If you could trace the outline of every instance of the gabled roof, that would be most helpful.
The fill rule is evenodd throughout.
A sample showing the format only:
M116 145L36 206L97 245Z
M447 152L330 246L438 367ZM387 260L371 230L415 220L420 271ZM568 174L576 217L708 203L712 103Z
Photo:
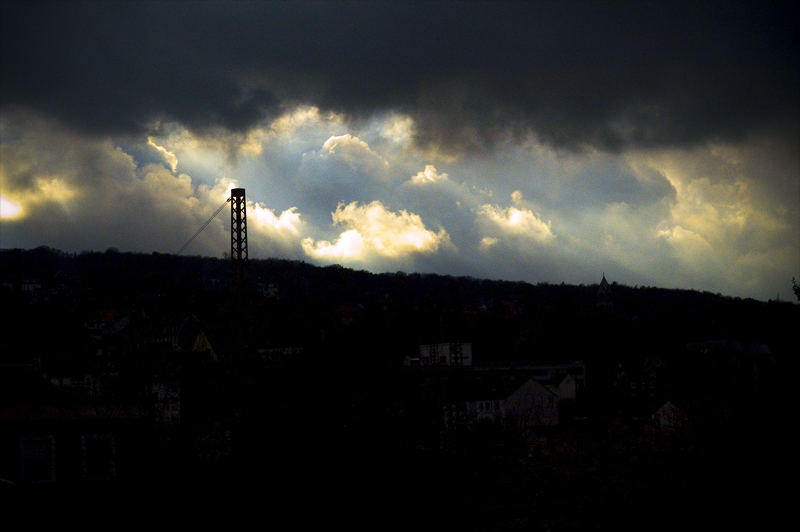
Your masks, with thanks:
M192 352L200 353L204 353L208 352L213 360L217 360L217 357L212 346L204 332L200 331L196 337L192 350Z
M445 392L446 399L450 401L466 401L505 400L517 393L525 386L529 390L535 389L541 392L558 396L558 385L567 377L562 377L550 383L546 383L528 375L513 374L506 372L478 372L463 374L458 382L450 382Z

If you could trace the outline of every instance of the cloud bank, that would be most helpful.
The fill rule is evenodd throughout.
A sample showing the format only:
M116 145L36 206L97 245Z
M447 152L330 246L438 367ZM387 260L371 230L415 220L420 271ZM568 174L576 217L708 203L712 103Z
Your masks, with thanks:
M35 108L84 131L140 134L172 120L199 132L221 128L242 133L300 103L359 117L394 109L414 119L416 143L450 152L481 148L504 138L534 133L543 143L575 149L587 146L616 151L629 147L688 146L711 140L737 141L754 131L772 130L796 136L798 120L797 13L792 3L731 2L607 3L405 3L248 3L206 2L110 3L74 2L52 3L11 2L3 4L3 61L2 102Z

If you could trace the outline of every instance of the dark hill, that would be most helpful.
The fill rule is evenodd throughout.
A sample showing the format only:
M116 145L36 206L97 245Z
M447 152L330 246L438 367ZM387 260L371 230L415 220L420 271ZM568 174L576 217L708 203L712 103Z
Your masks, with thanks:
M6 298L23 297L37 305L70 305L69 317L85 319L100 307L122 312L139 311L156 320L174 320L195 314L219 336L228 339L233 321L240 327L246 344L252 347L298 345L311 348L323 343L382 352L393 358L410 353L421 343L443 341L472 341L478 360L539 360L592 357L602 352L636 354L674 350L692 342L735 341L744 345L767 344L774 353L788 353L795 341L800 306L785 302L761 302L696 291L610 285L610 296L598 295L599 285L558 285L500 281L413 273L375 274L336 266L318 267L303 262L273 259L250 261L247 282L238 312L230 283L229 264L223 259L119 252L68 254L44 247L29 250L0 250L0 278ZM4 323L17 323L14 311Z

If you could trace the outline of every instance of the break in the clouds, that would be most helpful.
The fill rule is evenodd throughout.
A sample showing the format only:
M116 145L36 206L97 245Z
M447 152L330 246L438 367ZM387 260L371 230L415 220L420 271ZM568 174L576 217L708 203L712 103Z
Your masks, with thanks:
M193 233L227 198L237 180L219 174L204 184L186 173L176 172L177 156L148 138L130 148L131 154L109 139L100 140L75 134L51 122L27 115L14 115L3 123L3 142L0 148L3 202L16 208L3 211L2 246L9 247L45 244L69 250L119 248L143 251L152 250L175 252ZM290 255L300 247L297 238L303 227L302 217L293 206L278 213L257 201L249 201L250 243L257 251L255 256ZM227 229L222 218L213 221L189 251L219 255L219 243L227 239ZM152 151L155 159L146 158Z
M594 283L602 272L618 282L701 289L765 298L789 293L792 277L800 277L800 152L797 141L800 112L796 14L790 3L414 3L151 3L27 2L2 5L2 75L0 79L0 243L3 247L49 245L68 250L115 248L175 252L225 200L232 185L247 188L250 255L342 263L379 271L400 269L535 281ZM219 256L228 246L228 221L220 215L185 252Z

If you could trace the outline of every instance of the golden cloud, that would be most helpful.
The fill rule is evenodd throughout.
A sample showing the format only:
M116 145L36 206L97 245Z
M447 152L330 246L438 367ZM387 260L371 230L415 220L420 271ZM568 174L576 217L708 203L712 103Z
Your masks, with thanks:
M178 160L175 154L168 150L166 148L155 143L153 137L147 137L147 141L148 145L156 149L160 153L164 156L164 158L168 163L173 173L177 171Z
M478 215L505 233L523 236L539 243L547 243L555 239L550 222L545 222L529 209L513 207L504 208L489 204L483 204L478 211ZM515 190L511 198L516 204L522 201L522 194Z
M354 202L347 205L339 204L332 214L333 224L348 227L340 235L336 242L321 241L315 242L310 238L304 239L302 243L303 250L310 256L322 259L363 260L372 255L390 258L397 258L420 253L431 253L437 251L441 246L450 244L449 234L443 229L434 232L426 228L419 215L401 209L398 213L388 211L380 201L374 201L364 206Z
M323 143L321 155L324 157L329 156L334 156L340 159L349 165L354 170L367 174L379 174L388 169L390 163L371 149L368 143L348 133L343 135L333 136L330 137Z
M443 172L439 173L434 165L427 164L423 170L411 177L410 182L415 185L425 185L448 180L448 174Z

